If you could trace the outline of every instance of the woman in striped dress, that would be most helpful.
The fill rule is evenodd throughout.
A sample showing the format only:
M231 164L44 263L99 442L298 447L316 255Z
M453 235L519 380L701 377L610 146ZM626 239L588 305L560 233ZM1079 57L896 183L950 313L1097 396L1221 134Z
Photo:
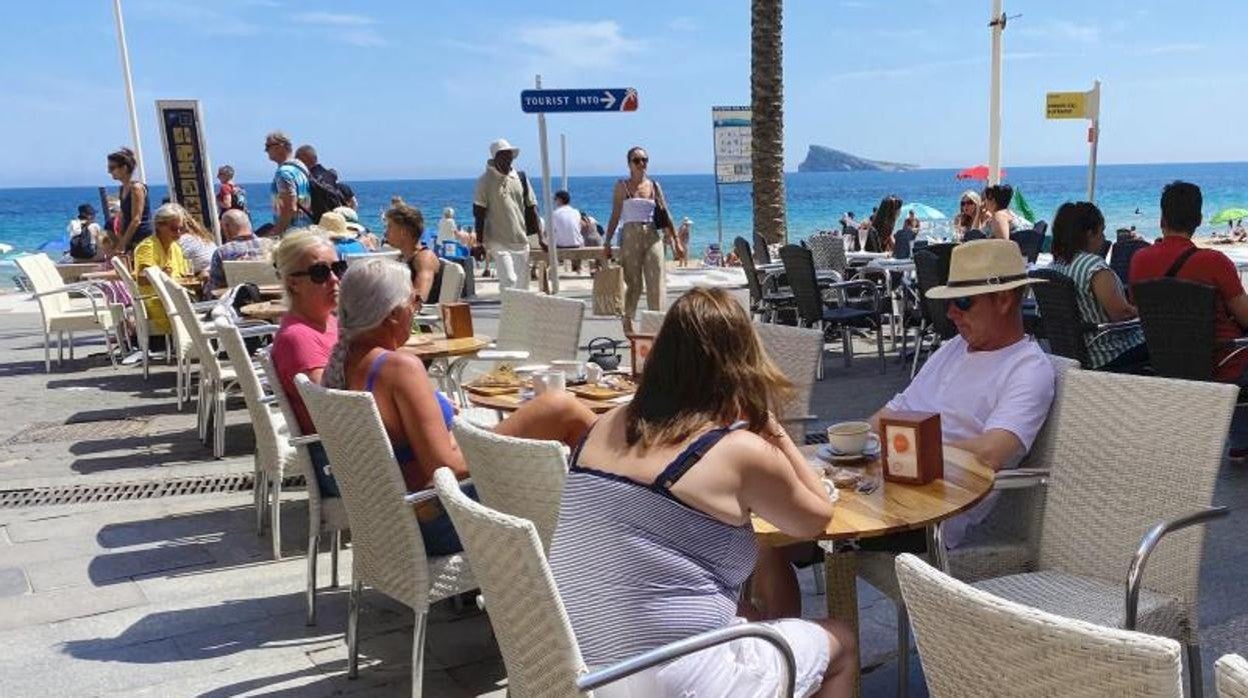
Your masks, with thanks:
M549 561L585 662L592 668L615 663L676 640L745 621L737 616L742 587L756 566L757 550L750 518L755 512L794 537L811 537L825 529L833 510L823 484L768 409L782 402L789 383L767 357L744 309L722 289L696 288L672 305L656 338L633 401L602 416L573 453ZM610 689L611 696L764 696L777 694L783 670L779 654L762 640L746 639L692 655L635 676ZM854 633L836 621L786 619L771 622L786 637L797 659L797 695L850 696L857 657Z
M1051 268L1070 277L1076 286L1078 307L1084 321L1093 324L1123 321L1137 317L1137 310L1126 298L1121 281L1099 253L1104 241L1105 219L1097 207L1089 202L1067 203L1058 208L1052 225L1053 237L1052 251L1054 258ZM1149 357L1141 327L1104 333L1086 332L1090 368L1111 371L1128 371L1146 364Z

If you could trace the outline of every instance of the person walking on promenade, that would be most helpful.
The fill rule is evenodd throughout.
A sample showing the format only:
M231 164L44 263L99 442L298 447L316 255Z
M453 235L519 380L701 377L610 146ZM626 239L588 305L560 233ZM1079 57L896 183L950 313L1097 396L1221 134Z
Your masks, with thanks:
M216 196L219 211L221 215L233 209L247 211L245 191L242 186L234 182L235 172L233 167L229 165L223 165L218 169L217 176L220 183Z
M279 237L289 229L311 226L311 191L308 168L302 163L292 157L293 146L289 137L281 131L273 131L265 137L265 151L271 161L278 165L273 178L270 190L273 212L273 226L268 234Z
M614 189L612 213L607 228L604 243L604 254L609 260L613 254L611 242L618 226L622 225L620 258L625 282L624 333L631 334L633 330L633 321L644 283L648 310L662 310L665 291L663 238L658 231L660 227L677 248L677 257L681 254L666 202L659 184L647 176L648 154L642 147L634 146L628 150L626 157L629 169L629 177L617 181Z
M358 201L352 188L341 180L336 170L320 164L317 152L311 144L305 144L298 147L293 156L306 166L311 180L320 186L326 195L318 197L317 190L313 189L312 215L318 220L321 215L342 206L358 210Z
M132 252L139 243L152 235L154 231L151 219L150 201L146 184L132 179L136 168L136 157L131 149L123 147L107 156L109 174L121 184L119 191L120 213L120 233L114 250L127 252Z
M540 230L536 200L525 173L514 169L512 165L519 152L519 148L514 147L505 139L498 139L489 145L490 158L482 175L478 178L473 201L474 221L479 240L496 265L500 292L507 289L527 290L529 281L529 235L538 235Z

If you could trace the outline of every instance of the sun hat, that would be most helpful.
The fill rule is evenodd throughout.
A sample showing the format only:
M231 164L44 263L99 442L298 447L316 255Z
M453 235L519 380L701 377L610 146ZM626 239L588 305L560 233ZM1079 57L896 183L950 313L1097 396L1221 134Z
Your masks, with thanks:
M518 147L514 147L505 139L500 138L492 142L489 147L490 156L492 160L500 151L511 151L514 158L519 156L520 151Z
M340 206L333 209L332 212L342 216L345 221L347 229L358 233L366 232L366 228L359 221L358 213L353 209L348 206Z
M349 229L346 219L343 215L334 211L329 211L322 215L317 226L332 239L352 239L356 237L355 233Z
M951 257L949 278L947 284L931 288L925 293L928 298L947 299L972 296L1008 290L1044 281L1028 277L1025 260L1017 243L1009 240L988 239L962 243L954 248Z

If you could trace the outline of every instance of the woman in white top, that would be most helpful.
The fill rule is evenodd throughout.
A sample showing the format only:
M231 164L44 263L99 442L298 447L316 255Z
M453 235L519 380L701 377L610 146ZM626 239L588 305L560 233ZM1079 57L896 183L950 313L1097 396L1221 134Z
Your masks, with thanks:
M447 241L460 242L457 235L458 229L453 208L447 207L442 211L442 217L438 223L437 234L437 241L439 245Z
M665 289L663 240L655 224L656 209L667 211L667 204L659 184L647 177L648 154L642 147L634 146L627 153L630 177L617 181L614 190L612 212L603 243L605 257L612 258L612 240L618 225L623 226L620 256L625 285L623 325L625 334L633 333L632 323L644 284L648 309L653 311L662 310ZM683 255L668 213L665 219L665 238L675 244L678 258Z

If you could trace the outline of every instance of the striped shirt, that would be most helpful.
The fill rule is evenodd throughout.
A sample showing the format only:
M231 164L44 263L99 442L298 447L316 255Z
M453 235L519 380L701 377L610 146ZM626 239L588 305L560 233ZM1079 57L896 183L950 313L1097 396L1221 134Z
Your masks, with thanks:
M1108 271L1120 294L1123 290L1121 282L1102 257L1086 252L1078 252L1069 263L1055 260L1050 268L1072 278L1077 290L1077 302L1083 321L1093 324L1101 324L1112 322L1107 313L1096 298L1091 286L1093 277L1102 270ZM1144 343L1142 329L1138 328L1108 332L1097 338L1095 331L1086 333L1091 368L1098 368L1112 361L1124 352Z
M578 465L575 453L564 489L557 528L550 550L551 569L586 664L597 667L620 661L671 642L729 625L735 617L740 589L755 566L756 547L752 527L728 525L680 501L667 489L733 427L713 430L692 443L652 484Z

